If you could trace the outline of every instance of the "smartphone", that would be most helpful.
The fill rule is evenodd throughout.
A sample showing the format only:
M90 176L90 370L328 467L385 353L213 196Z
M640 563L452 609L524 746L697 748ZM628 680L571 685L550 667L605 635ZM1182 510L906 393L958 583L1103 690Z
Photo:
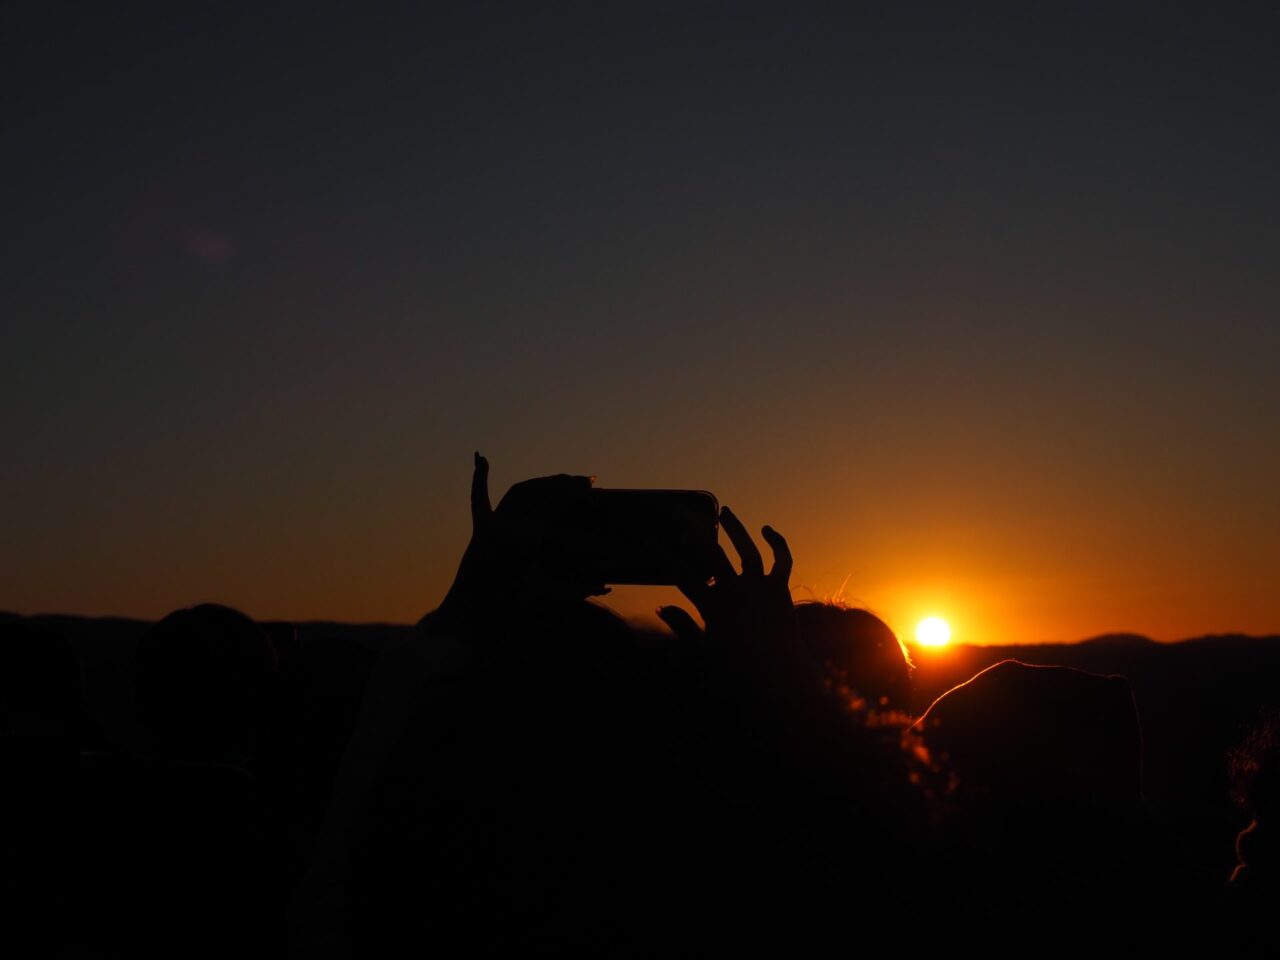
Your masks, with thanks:
M582 575L594 581L609 584L673 585L693 577L705 582L713 573L710 558L717 544L719 507L715 495L699 490L617 489L592 489L568 520L575 536L584 546Z

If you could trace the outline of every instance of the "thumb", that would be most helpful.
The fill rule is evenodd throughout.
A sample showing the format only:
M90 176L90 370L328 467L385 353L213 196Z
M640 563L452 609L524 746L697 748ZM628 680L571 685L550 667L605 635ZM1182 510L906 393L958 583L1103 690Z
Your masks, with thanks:
M478 451L474 455L474 469L471 487L471 509L473 524L473 531L478 531L488 524L493 514L488 489L489 462Z

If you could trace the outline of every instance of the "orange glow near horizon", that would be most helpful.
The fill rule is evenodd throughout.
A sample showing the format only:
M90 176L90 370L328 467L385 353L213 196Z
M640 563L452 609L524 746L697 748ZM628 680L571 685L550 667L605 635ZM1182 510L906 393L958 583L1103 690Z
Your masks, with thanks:
M1262 635L1280 630L1280 602L1274 589L1274 538L1280 513L1261 482L1217 500L1214 511L1193 508L1201 497L1140 497L1122 482L1111 483L1109 496L1081 504L1047 472L1028 479L1029 465L996 461L980 471L957 454L944 492L915 479L930 475L908 450L882 470L869 472L832 451L822 471L768 470L746 453L711 464L697 450L675 449L673 466L628 446L584 456L553 450L536 458L494 455L491 488L495 500L515 481L560 470L598 473L604 486L712 489L754 531L767 522L786 536L796 561L791 583L794 600L832 600L871 610L914 646L916 625L927 616L943 614L953 629L951 645L1072 642L1109 632L1134 632L1164 641L1232 631ZM169 488L143 491L83 530L40 526L41 513L19 515L15 535L27 562L12 565L0 582L0 610L157 618L174 609L204 601L224 602L260 619L413 623L443 598L469 537L469 453L427 470L385 469L380 497L360 497L369 465L355 462L346 474L305 474L284 510L251 479L222 499L200 499L192 482L179 476ZM689 603L675 588L621 586L602 600L607 607L655 628L655 606ZM830 451L788 450L783 434L781 462L809 463ZM1037 478L1043 502L1027 496L1020 485Z

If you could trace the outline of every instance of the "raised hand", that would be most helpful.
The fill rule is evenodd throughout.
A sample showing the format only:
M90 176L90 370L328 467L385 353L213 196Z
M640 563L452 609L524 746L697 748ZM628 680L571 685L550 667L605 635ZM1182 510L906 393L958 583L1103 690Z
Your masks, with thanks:
M720 511L721 526L740 557L741 573L736 572L722 546L716 545L711 560L714 578L710 584L688 581L678 586L703 617L707 639L743 645L760 650L792 646L795 632L794 613L789 587L793 561L786 539L771 527L765 526L761 533L774 555L770 572L765 573L762 555L743 524L727 506ZM692 641L702 640L702 632L690 614L678 607L668 606L658 609L658 615L678 637Z
M715 571L712 583L687 582L680 587L702 616L707 629L701 631L689 613L675 606L660 607L658 615L690 648L699 671L700 727L694 724L690 736L705 743L700 761L730 796L773 797L825 780L830 758L814 754L844 736L844 705L828 694L821 668L800 639L788 583L792 568L792 555L784 537L768 526L761 531L773 554L772 568L766 573L762 554L741 522L728 508L721 508L721 527L740 557L741 573L735 571L724 550L717 545L711 563Z
M560 521L589 494L592 479L585 476L558 475L527 480L512 486L495 510L491 505L488 487L489 464L486 458L476 452L471 490L472 537L460 562L454 582L433 618L438 626L464 633L546 603L569 603L610 592L604 584L587 581L571 573L582 545L576 543Z

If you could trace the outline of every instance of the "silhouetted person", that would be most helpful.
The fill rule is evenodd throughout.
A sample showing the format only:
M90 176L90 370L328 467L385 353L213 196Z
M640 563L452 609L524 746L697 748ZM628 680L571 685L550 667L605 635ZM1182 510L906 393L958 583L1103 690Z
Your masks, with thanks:
M869 611L827 603L809 602L796 605L797 633L814 658L822 664L833 682L847 686L851 698L864 701L867 709L908 711L911 703L911 663L905 647L887 624Z
M590 492L587 478L551 477L516 485L495 511L489 506L485 461L477 456L472 495L473 537L448 596L408 643L383 653L343 763L315 863L296 900L296 948L310 956L378 954L405 942L437 945L442 951L649 952L677 942L706 948L802 942L822 932L809 921L816 916L879 916L900 900L894 862L901 859L903 766L858 742L845 710L824 694L821 669L797 636L788 583L792 558L781 535L764 528L775 559L769 573L752 538L727 508L719 520L742 560L741 575L718 547L714 583L681 585L707 625L704 632L686 612L668 606L660 614L678 636L645 647L618 619L583 601L604 586L564 575L560 557L573 547L553 520L568 501Z
M283 949L283 909L297 872L284 833L280 798L250 771L261 757L276 672L276 656L266 633L241 612L210 604L174 612L146 631L135 653L135 692L140 715L154 743L156 757L86 753L77 772L74 857L64 885L76 919L66 935L81 946L117 950L126 955L225 955L251 944L258 952L279 954Z
M151 735L156 753L167 758L246 765L258 749L266 726L270 698L277 671L276 655L266 632L245 615L225 606L206 604L173 612L149 629L140 642L135 659L135 687L139 714Z

